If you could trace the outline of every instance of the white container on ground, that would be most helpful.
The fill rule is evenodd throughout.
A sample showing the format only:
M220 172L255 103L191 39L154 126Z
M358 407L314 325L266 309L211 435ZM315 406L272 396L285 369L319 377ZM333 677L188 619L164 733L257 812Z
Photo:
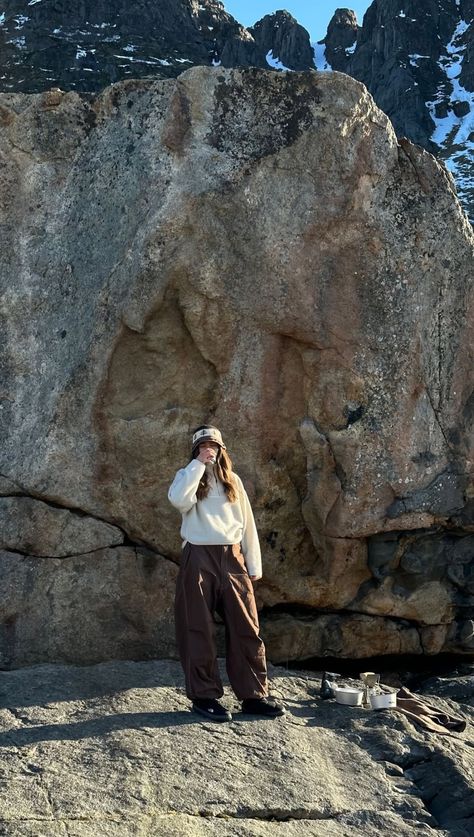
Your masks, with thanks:
M370 702L372 709L381 709L392 708L396 707L396 692L390 692L392 693L374 694L370 694Z
M364 694L363 690L347 687L339 687L335 689L335 696L336 702L346 705L357 706L362 705L363 694Z

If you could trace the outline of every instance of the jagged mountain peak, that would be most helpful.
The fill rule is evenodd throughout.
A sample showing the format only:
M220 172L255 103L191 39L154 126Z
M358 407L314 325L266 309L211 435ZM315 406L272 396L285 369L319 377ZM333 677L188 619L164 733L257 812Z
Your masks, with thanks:
M305 70L313 66L313 52L311 47L309 34L305 28L299 24L293 16L285 10L279 10L263 17L249 30L263 50L268 64L278 69Z
M354 51L360 29L355 12L347 8L337 8L329 23L326 36L320 43L324 43L326 47L326 58L333 69L344 71L347 61L347 56Z
M348 25L353 27L358 25L357 17L356 13L352 9L343 7L345 8L337 8L334 13L332 17L328 26L328 29L338 25L342 25L344 26Z
M297 24L298 22L291 13L284 9L279 9L265 15L258 21L254 24L252 28L258 27L263 21L267 20L272 22L276 26L284 22L289 22Z

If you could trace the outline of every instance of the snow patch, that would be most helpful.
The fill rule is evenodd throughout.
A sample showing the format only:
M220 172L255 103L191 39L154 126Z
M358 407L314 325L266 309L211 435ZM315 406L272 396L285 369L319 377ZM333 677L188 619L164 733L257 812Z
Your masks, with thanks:
M6 42L9 43L14 44L16 47L21 48L25 48L26 46L26 39L24 35L11 39Z
M466 90L459 81L462 70L463 56L466 46L460 40L470 25L465 21L461 20L456 27L450 42L446 48L446 54L439 58L438 65L447 77L440 83L435 98L426 104L435 125L435 127L430 139L440 147L440 155L454 177L460 197L472 193L472 158L474 154L474 96L474 92ZM456 116L453 107L462 102L467 103L470 111L463 116ZM436 116L437 107L446 107L446 115Z
M314 56L314 65L318 71L331 71L332 67L326 59L326 48L325 43L317 42L312 44Z
M346 48L345 49L345 53L346 55L350 55L353 54L356 48L357 44L357 38L352 45Z
M5 14L4 12L0 14L0 26L3 26L5 19Z
M279 58L274 57L271 49L266 55L267 64L271 67L275 69L287 71L292 71L282 63Z
M423 59L429 59L430 57L429 55L413 54L409 54L410 65L414 67L418 67L418 60Z
M167 59L161 59L150 56L151 60L142 59L131 57L133 56L118 54L114 54L114 58L115 57L122 59L135 63L143 63L149 65L155 66L158 64L169 66L171 66L171 62ZM126 66L125 64L120 66Z
M427 104L436 127L431 137L432 141L442 147L449 137L449 142L458 144L467 141L470 134L474 127L474 92L468 91L458 82L462 71L463 54L465 47L459 40L469 26L465 21L460 21L456 27L451 40L446 49L447 55L440 58L437 65L442 69L446 76L446 82L440 83L435 99ZM471 112L464 117L457 117L449 106L456 102L468 102ZM443 117L436 117L436 105L446 101L446 88L449 83L452 89L449 99L447 116Z

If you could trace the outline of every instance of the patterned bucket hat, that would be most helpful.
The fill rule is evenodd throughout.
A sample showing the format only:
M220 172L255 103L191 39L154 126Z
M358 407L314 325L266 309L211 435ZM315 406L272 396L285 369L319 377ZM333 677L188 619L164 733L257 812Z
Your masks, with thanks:
M192 438L192 453L194 454L195 450L202 442L211 441L219 445L221 448L226 449L226 446L223 441L221 433L218 429L212 426L206 426L195 431Z

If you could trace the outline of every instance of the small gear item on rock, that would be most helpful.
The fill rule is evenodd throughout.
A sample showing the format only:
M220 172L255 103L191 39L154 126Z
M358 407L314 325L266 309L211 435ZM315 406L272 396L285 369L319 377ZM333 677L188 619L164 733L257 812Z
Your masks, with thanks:
M327 672L323 672L320 690L320 695L321 699L326 700L335 697L335 689L337 685L342 685L336 682L340 676L339 674L335 673Z

